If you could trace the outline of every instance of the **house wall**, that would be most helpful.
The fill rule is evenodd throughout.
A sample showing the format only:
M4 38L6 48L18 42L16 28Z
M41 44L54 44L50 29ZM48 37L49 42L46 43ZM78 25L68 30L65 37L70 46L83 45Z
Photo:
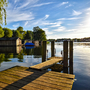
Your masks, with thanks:
M22 43L21 39L18 38L16 41L16 45L19 46L17 45L22 45Z
M11 41L0 41L0 46L14 46L16 43L16 41L9 40Z
M5 40L0 40L0 46L13 46L22 45L22 43L21 39L18 38L17 40L7 40L3 41Z
M34 41L35 46L38 47L39 45L39 41Z

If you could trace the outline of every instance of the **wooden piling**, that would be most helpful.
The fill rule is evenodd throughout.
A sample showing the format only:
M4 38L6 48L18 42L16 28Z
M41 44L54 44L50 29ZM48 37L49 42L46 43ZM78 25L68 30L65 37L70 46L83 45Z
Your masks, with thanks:
M63 67L68 67L68 41L64 41L63 44Z
M69 68L70 74L73 74L73 41L70 41L69 44Z
M73 63L73 41L70 41L69 44L69 64L72 63Z
M42 62L46 61L46 41L43 41L42 46Z
M51 44L51 57L54 57L55 56L54 49L54 41L52 41Z
M70 74L73 74L73 63L70 63L69 70Z
M63 73L68 73L68 67L63 67Z

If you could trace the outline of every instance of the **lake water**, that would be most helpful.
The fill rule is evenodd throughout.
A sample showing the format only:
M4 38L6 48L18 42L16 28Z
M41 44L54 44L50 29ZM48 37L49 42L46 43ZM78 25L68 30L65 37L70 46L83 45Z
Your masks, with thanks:
M0 71L7 69L13 66L20 65L18 66L23 66L27 67L32 66L38 64L42 62L42 47L33 47L35 48L31 47L30 48L26 47L22 47L24 48L20 47L0 47ZM73 54L73 74L75 75L75 79L72 90L90 90L90 43L88 42L82 42L78 43L74 43ZM55 56L57 56L61 57L62 55L61 56L61 52L63 49L63 43L56 43L55 46L56 51ZM47 46L48 51L47 56L47 58L51 57L51 46L49 43ZM68 73L70 73L69 69L68 68ZM64 70L60 71L63 72L63 71ZM50 70L52 69L47 69Z

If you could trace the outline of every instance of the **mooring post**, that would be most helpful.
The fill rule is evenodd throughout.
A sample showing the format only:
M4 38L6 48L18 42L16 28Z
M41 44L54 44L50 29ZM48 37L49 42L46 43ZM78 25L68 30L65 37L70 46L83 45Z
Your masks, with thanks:
M73 41L70 41L69 44L69 68L70 74L73 74Z
M69 64L72 63L73 63L73 41L70 41L69 44Z
M46 61L46 43L48 42L44 41L42 43L42 62Z
M68 41L64 41L63 44L63 67L68 67Z
M55 50L54 45L54 41L51 41L51 57L54 57L55 55L55 53L54 48Z
M69 70L70 74L73 74L73 63L71 63L69 67Z

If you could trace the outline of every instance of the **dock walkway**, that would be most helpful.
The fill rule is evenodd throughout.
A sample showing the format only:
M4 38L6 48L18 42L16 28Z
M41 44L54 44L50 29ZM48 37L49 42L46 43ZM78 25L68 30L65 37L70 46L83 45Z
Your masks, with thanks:
M31 66L28 68L40 70L46 69L51 66L60 61L62 61L62 57L51 57L50 60L48 60L39 64L32 66Z
M73 83L74 81L75 75L62 73L51 71L47 71L45 70L41 71L29 69L27 67L23 67L18 66L11 68L4 71L0 72L0 90L71 90L72 88Z

